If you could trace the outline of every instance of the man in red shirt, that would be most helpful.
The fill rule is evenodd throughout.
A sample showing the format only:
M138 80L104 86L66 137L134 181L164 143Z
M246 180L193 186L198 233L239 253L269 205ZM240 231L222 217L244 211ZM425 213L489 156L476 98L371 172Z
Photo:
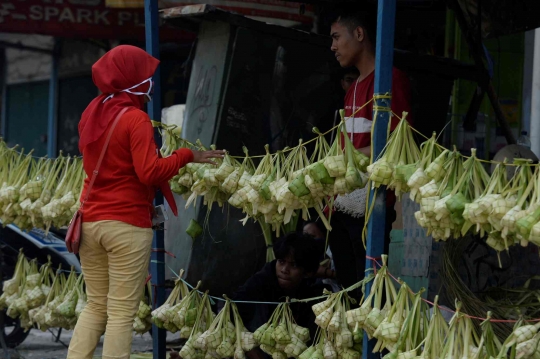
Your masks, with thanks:
M349 13L338 16L331 26L332 45L331 49L340 65L345 68L353 66L357 68L360 74L355 84L350 87L345 97L345 118L349 117L372 98L374 89L375 51L375 29L368 16L362 13ZM370 137L373 109L373 102L372 102L355 114L353 118L349 119L346 124L348 132L352 135L354 146L370 157ZM394 67L391 106L393 111L400 116L403 111L410 112L410 84L407 75ZM392 130L396 127L399 120L393 116L392 121Z
M360 74L357 80L348 90L345 97L345 107L346 129L355 147L368 156L371 156L371 135L373 111L373 102L360 109L365 104L373 98L375 75L375 28L374 23L366 13L356 13L348 11L336 16L331 26L332 50L341 67L356 67ZM362 231L364 224L364 217L355 218L348 214L341 211L335 211L332 215L332 224L333 229L330 234L330 245L333 253L338 279L342 285L346 287L355 283L364 278L365 270L365 250L362 240ZM394 67L391 105L392 111L401 116L403 111L410 112L410 85L407 75ZM395 212L392 208L396 198L389 198L386 218L385 253L388 251L389 235L392 223L395 219ZM392 117L391 122L392 130L398 125L399 119Z

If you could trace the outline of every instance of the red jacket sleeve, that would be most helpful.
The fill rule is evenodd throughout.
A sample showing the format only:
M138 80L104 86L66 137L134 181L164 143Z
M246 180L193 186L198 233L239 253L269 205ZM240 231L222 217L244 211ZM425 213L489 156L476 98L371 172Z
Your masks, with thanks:
M402 116L404 111L408 113L407 118L408 122L412 125L413 124L412 119L410 99L411 99L411 91L410 82L408 76L404 72L394 68L393 70L392 93L392 97L391 104L392 110L400 119ZM391 130L393 130L397 127L399 120L397 117L393 116L392 119Z
M130 145L135 171L140 181L145 184L151 186L157 186L169 180L177 174L180 168L193 161L193 151L184 148L174 151L172 155L166 158L159 158L157 146L154 141L153 130L150 120L146 117L140 116L138 116L130 130Z

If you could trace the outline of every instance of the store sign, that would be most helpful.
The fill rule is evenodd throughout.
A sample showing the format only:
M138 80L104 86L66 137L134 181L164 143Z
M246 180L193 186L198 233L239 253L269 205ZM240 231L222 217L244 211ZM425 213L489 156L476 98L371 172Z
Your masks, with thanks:
M298 3L276 0L160 0L159 5L161 9L196 4L205 4L214 6L224 10L231 11L247 16L266 19L278 19L296 23L309 24L313 23L314 17L314 10L312 5L303 5ZM106 0L107 7L114 8L131 8L144 6L144 0Z
M132 39L144 40L144 9L120 9L106 8L104 0L3 0L0 4L0 32L30 33L71 38ZM190 40L194 38L194 34L175 29L165 29L163 35L167 38L173 38L178 41L183 39Z

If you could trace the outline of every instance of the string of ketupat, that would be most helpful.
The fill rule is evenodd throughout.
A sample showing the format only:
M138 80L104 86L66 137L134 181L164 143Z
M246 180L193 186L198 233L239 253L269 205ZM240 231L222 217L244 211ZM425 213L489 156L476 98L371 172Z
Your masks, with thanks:
M517 323L521 320L513 320L494 319L489 316L485 318L470 315L462 313L467 318L495 323ZM362 286L374 278L372 273L361 281L350 287L343 290L343 292L349 292ZM437 300L434 302L421 298L422 301L434 307L436 307L440 310L455 314L456 311L438 304ZM309 302L321 299L328 298L328 295L324 295L316 297L304 299L297 299L293 298L288 301L292 303L297 302ZM249 301L238 301L230 300L234 303L255 304L275 304L277 305L286 303L288 302L271 302ZM376 265L382 268L382 264L375 258L367 256L366 259L371 260ZM387 271L388 275L399 284L400 280L395 277L390 271ZM540 318L522 320L520 321L531 322L540 322ZM182 278L178 278L190 288L193 289L194 287ZM208 297L214 299L221 301L226 301L225 299L213 296ZM414 295L419 294L408 288L409 292ZM170 271L177 276L177 274L173 269L169 267ZM203 292L199 292L200 294L204 294Z
M158 121L151 120L152 126L159 129L160 135L163 137L164 132L170 134L166 138L164 146L169 149L172 148L185 146L200 150L202 147L183 138L178 141L174 141L177 137L178 133L177 129L180 128L176 125L167 125ZM347 120L351 118L375 99L372 98L354 112ZM320 135L326 135L338 129L343 122L340 123ZM284 153L295 150L297 147L301 147L303 145L301 144L297 146L288 148L283 150ZM32 158L39 159L47 159L49 156L31 156ZM304 146L317 140L317 137L303 143ZM15 146L7 150L19 153L16 149L19 145L15 145ZM248 158L262 158L266 155L256 155L254 156L248 156ZM246 156L229 156L233 158L243 159ZM0 141L4 141L2 137L0 137ZM171 134L177 135L172 137ZM177 143L180 142L180 145Z
M374 95L372 99L368 100L365 104L358 108L352 115L344 120L347 121L373 101L377 99L388 99L392 97L389 95ZM158 121L151 120L153 127L156 127L174 132L177 127L176 125L169 126ZM505 163L498 161L494 161L478 159L481 162L492 164L502 164L508 166L520 166L519 164L511 163ZM195 149L200 149L201 147L185 139L181 139L182 143ZM322 134L324 136L338 129L342 125L343 121ZM412 126L410 128L419 135L425 139L430 139ZM401 122L402 117L398 116L395 112L391 111L389 112ZM30 156L35 159L48 159L48 156L34 156ZM285 149L283 152L289 152L302 145L297 146ZM17 152L18 144L13 147L6 150L10 151ZM316 140L318 138L314 138L303 143L304 146ZM374 106L373 109L378 111L387 107ZM248 158L261 158L266 155L257 155L255 156L248 156ZM230 157L243 159L246 156L230 156ZM447 148L437 143L436 145L443 150ZM532 163L527 166L540 166L540 164L534 164ZM73 156L72 158L83 158L81 157ZM376 121L374 119L372 129ZM2 137L0 137L0 141L4 141ZM462 156L467 158L470 156Z
M369 298L358 308L344 312L348 307L347 302L338 303L348 294L344 291L332 294L327 292L326 300L311 307L317 317L316 323L326 330L325 354L333 354L332 345L328 344L328 339L335 338L334 349L339 350L340 346L349 359L357 358L359 354L346 350L354 345L351 341L351 330L353 339L357 332L355 322L362 323L362 327L378 340L376 350L389 349L393 353L386 359L398 359L415 358L414 354L425 344L424 353L429 352L430 356L421 355L420 358L438 357L449 358L457 357L478 359L486 357L476 355L486 349L492 358L504 358L508 351L517 353L516 359L527 358L536 348L540 339L540 324L529 324L522 318L516 321L505 320L504 322L516 323L513 332L503 343L497 342L490 324L491 314L482 324L481 338L473 332L471 319L485 319L466 315L461 312L461 304L456 302L456 310L448 328L440 315L432 315L428 325L427 307L422 307L420 298L421 292L415 293L403 282L397 295L390 280L382 279L391 276L383 255L383 264L376 277L372 293L376 293L373 307ZM64 311L69 312L72 323L65 322L62 326L73 325L77 311L73 295L83 286L81 277L77 280L72 272L67 280L58 271L51 289L53 294L47 297L46 304L57 316L40 311L33 311L42 330L52 326L57 326L69 316ZM183 321L186 326L185 335L192 338L193 347L197 348L197 336L202 335L214 317L205 298L207 291L200 301L197 292L192 292L183 298L180 304L185 313L181 315L182 310L175 312L171 322L176 323L176 319ZM278 324L273 332L273 338L276 343L275 348L300 359L306 359L311 356L299 354L306 347L297 340L292 336L306 334L304 328L295 328L289 311L283 317L281 328L288 327L288 333L280 329ZM255 344L245 329L233 302L225 296L226 304L235 315L236 338L242 338L242 343L237 342L236 349L251 350ZM23 289L27 290L30 282L37 284L36 280L39 276L34 262L34 268L27 269L26 284ZM221 354L220 358L230 357L231 343L225 342L226 334L222 339L222 348L214 348ZM382 306L384 285L388 303L388 293L394 293L390 304ZM223 318L230 318L226 309L221 315L220 323ZM222 330L231 327L230 323L223 323ZM203 320L201 316L207 307L207 315ZM349 329L347 329L343 320L346 316ZM320 349L323 343L316 340ZM25 262L22 255L20 264ZM407 296L408 291L415 296ZM241 359L243 354L234 358ZM249 346L244 345L244 338ZM292 339L286 340L288 334ZM178 280L177 285L184 283ZM368 258L377 263L376 259ZM170 323L172 317L168 314ZM331 356L324 355L325 359Z
M38 160L45 160L49 159L53 160L56 158L52 157L51 158L46 155L45 156L41 156L29 155L32 158ZM14 147L7 148L7 152L8 151L19 153L20 152L16 149L20 147L17 143L16 145L12 146ZM73 159L80 159L83 157L81 156L72 156ZM4 138L0 136L0 142L4 142ZM32 152L34 150L33 148Z
M14 254L17 254L19 253L24 250L22 248L18 250L11 246L6 242L2 240L0 240L0 244L4 247L6 247L14 252ZM63 270L61 269L58 271L66 273L70 273L73 271L71 270ZM45 265L48 263L36 262L40 267ZM29 261L33 260L31 258L25 256L25 258ZM82 274L82 272L76 271L74 272L77 274Z
M179 147L178 142L182 145L196 149L201 149L201 146L182 138L178 141L174 142L177 136L172 136L172 134L178 135L177 126L175 125L167 125L161 122L151 120L152 126L160 130L160 135L163 136L163 132L169 133L169 136L166 136L166 143L170 145L166 148ZM344 120L347 121L377 98L375 95L373 98L369 100L355 111L352 115ZM297 146L288 148L283 150L284 153L295 150L298 147L304 146L317 140L317 137ZM338 129L342 125L344 121L341 121L340 123L320 135L324 136ZM257 155L255 156L247 156L249 158L262 158L266 155ZM41 157L31 156L36 159L44 159L49 158L46 156ZM246 157L246 156L231 156L229 157L242 159ZM16 152L17 144L15 147L7 149ZM390 95L382 95L388 97L380 97L383 98L390 98ZM3 137L0 137L0 141L2 141Z
M366 247L366 242L369 220L373 211L374 205L376 201L376 192L372 196L371 191L368 191L368 197L366 201L366 213L363 231L362 232L362 236L364 247ZM402 125L407 114L405 111L402 117L399 116L388 107L374 106L374 119L372 127L371 136L372 144L373 142L373 129L375 126L379 111L391 112L391 116L395 116ZM509 163L505 161L502 162L498 161L491 161L480 159L474 153L470 156L460 155L467 160L474 158L475 161L483 163L496 164L502 166L510 165L513 166L518 166L522 163ZM371 153L372 163L376 163L387 150L390 143L394 142L389 139L379 155L375 160L373 152L373 146L371 149ZM424 138L429 141L429 138L411 126L407 126L407 128L415 132ZM450 151L435 141L433 141L435 146L444 151ZM386 95L374 95L373 99L385 99L389 97ZM389 119L387 131L387 138L390 136L391 118ZM375 187L371 175L368 184L368 188ZM531 167L535 166L535 168L538 164L527 163L526 165ZM382 179L381 184L390 184L383 181ZM399 124L395 132L397 132L400 127ZM397 136L394 132L392 135Z
M540 318L534 319L520 319L516 320L494 319L489 315L485 318L465 314L461 313L466 317L472 319L497 323L501 323L540 322ZM358 288L373 280L373 274L368 274L363 280L348 288L344 289L340 292L344 295L349 292ZM289 303L300 302L309 302L321 299L328 299L330 295L336 295L336 293L331 293L325 290L324 295L316 297L303 299L290 299ZM455 314L457 311L438 305L436 300L434 302L421 298L422 301L432 306L444 311ZM270 302L248 301L230 301L236 303L263 304L283 304L288 302ZM177 278L188 287L203 295L206 294L196 288L199 287L194 287L182 278ZM377 259L367 256L366 258L370 260L374 263L374 269L377 265L382 268L383 266ZM395 281L402 284L403 282L398 279L394 276L386 268L387 275ZM9 294L9 289L6 289L17 279L7 280L4 288ZM76 272L72 269L70 273L72 281L76 281L73 276ZM68 292L65 285L62 285L63 292L68 295ZM411 294L416 295L420 293L420 292L415 293L410 287L408 290ZM225 301L224 299L217 297L209 296L209 298ZM22 251L19 254L19 259L24 258ZM176 272L169 267L172 273L178 276ZM60 267L56 274L63 272ZM82 281L80 277L79 283L82 288ZM184 275L182 271L180 275ZM76 286L72 289L76 290Z
M371 273L361 281L347 288L343 289L343 292L349 292L355 290L360 287L365 285L365 284L373 279L373 275ZM326 291L324 295L310 298L302 299L297 299L293 298L289 300L290 303L299 302L305 303L321 299L327 298L330 292ZM288 302L271 302L249 301L240 301L230 300L234 303L255 304L283 304ZM176 276L178 280L182 281L186 286L193 290L196 289L192 285L182 278L168 265L167 266L170 271ZM220 297L210 296L207 297L220 301L227 301ZM198 294L204 294L203 292L197 289ZM156 262L155 260L151 262ZM183 270L181 273L183 274Z
M497 165L500 164L506 166L512 166L514 167L521 166L524 164L520 164L505 162L506 161L500 162L502 161L486 160L478 158L477 159L478 161L489 164L493 164ZM426 140L429 140L429 137L428 137L413 127L411 125L411 129ZM540 163L530 163L526 165L533 167L538 166L540 166ZM443 150L447 150L447 148L437 143L436 142L436 146ZM401 122L402 118L392 111L392 115L399 119ZM468 156L462 155L464 158L468 158L472 156Z
M376 99L381 98L391 98L389 94L385 95L375 96L369 100L355 111L348 117L343 120L335 126L320 135L324 136L340 128L341 125L347 121L352 118L360 111ZM177 126L173 125L169 126L160 122L155 121L151 120L153 126L164 130L167 132L173 132ZM317 136L316 138L311 139L296 146L283 149L282 152L285 153L296 150L298 148L306 145L317 140ZM200 149L201 146L194 144L189 141L185 139L180 139L184 144L191 147L195 149ZM262 158L267 155L257 155L255 156L247 156L249 158ZM232 158L244 159L246 156L236 156L228 155ZM374 110L376 107L374 105Z
M530 322L540 322L540 318L531 319L525 320L519 320L521 319L516 320L494 319L490 317L484 318L470 315L462 313L465 317L472 319L484 321L488 321L494 323L517 323L521 321ZM422 301L432 306L444 311L454 314L457 312L444 306L442 306L437 304L437 299L434 303L426 299L422 298ZM376 260L378 259L367 257L367 259L372 261L372 262L380 267L384 266ZM390 271L387 271L388 274L395 282L400 283L400 280L393 275ZM417 294L409 288L409 292L415 295Z

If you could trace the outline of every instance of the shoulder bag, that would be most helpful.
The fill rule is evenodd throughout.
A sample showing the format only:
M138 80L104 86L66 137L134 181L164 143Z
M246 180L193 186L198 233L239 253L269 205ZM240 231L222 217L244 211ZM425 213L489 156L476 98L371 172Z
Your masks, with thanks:
M118 122L122 116L128 109L126 106L118 115L114 121L109 132L99 158L95 169L93 172L92 177L87 189L85 197L81 204L80 208L76 211L69 224L65 240L66 246L70 253L78 254L80 244L82 237L83 207L88 198L93 186L106 151L114 130Z

